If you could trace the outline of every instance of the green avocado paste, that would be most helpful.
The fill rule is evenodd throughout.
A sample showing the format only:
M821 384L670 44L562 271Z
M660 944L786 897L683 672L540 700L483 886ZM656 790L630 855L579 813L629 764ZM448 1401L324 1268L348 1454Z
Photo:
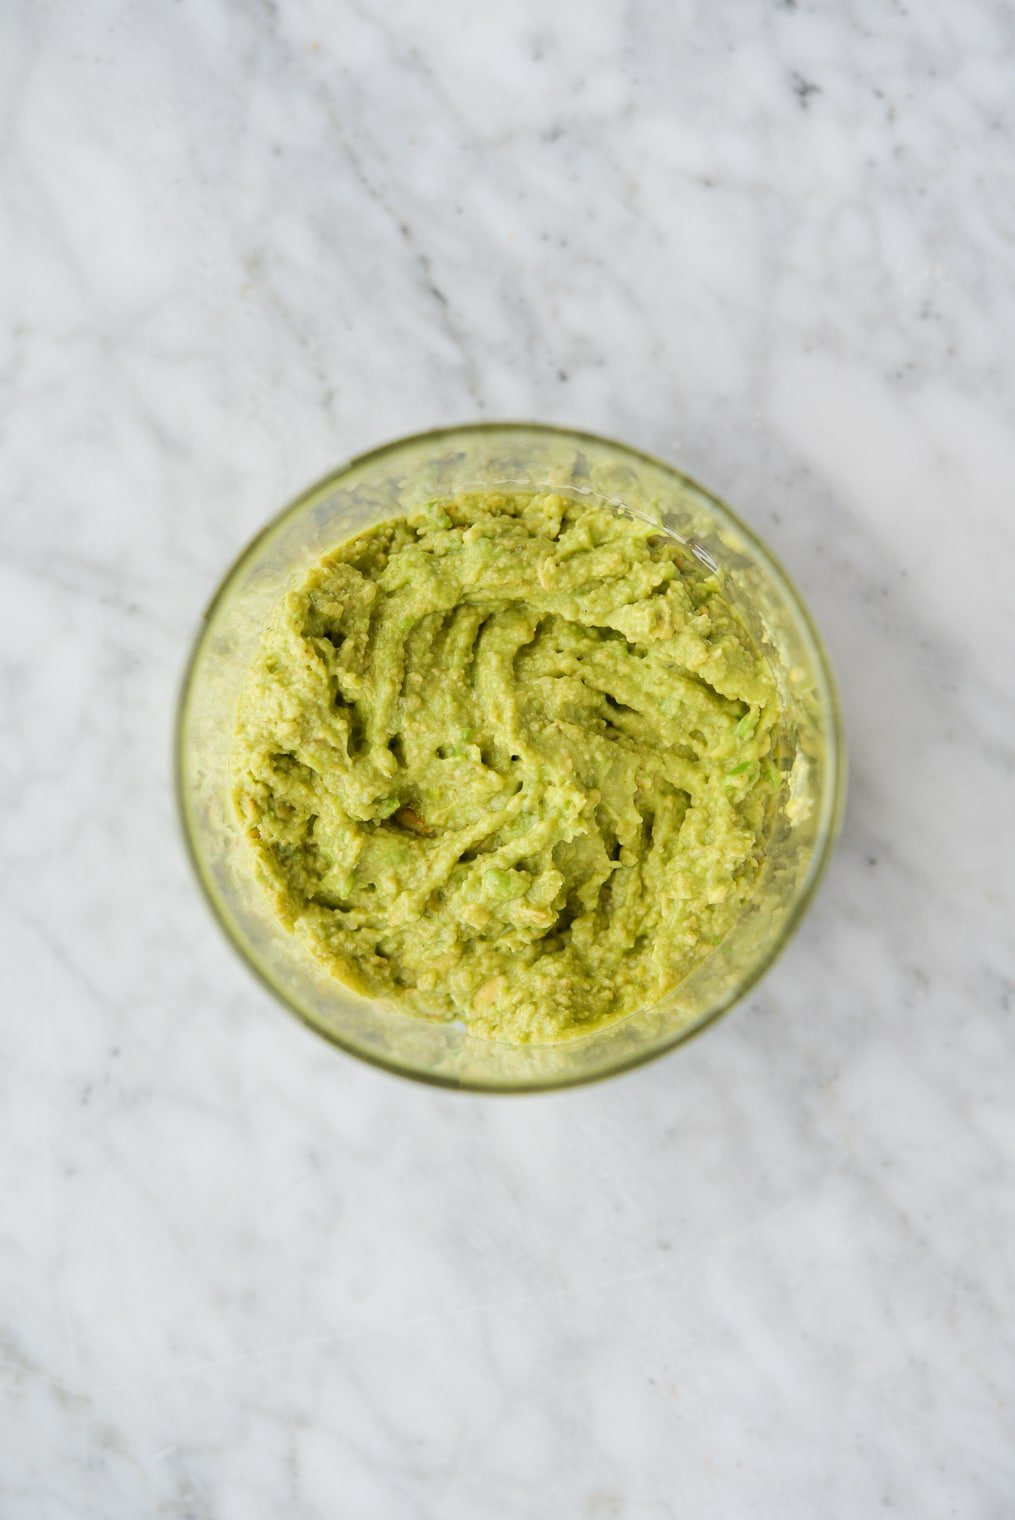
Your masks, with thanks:
M240 698L233 752L234 800L276 915L342 983L411 1013L464 1021L474 1033L509 1042L551 1042L589 1031L657 1001L728 933L756 883L777 802L779 775L771 761L780 710L770 669L714 574L681 541L637 516L546 491L457 496L370 529L329 552L278 606L264 633Z

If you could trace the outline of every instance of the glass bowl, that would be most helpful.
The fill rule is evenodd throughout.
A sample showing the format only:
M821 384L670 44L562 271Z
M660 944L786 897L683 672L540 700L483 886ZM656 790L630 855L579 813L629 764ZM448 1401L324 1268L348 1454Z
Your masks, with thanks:
M244 959L288 1009L340 1049L394 1072L430 1083L479 1091L526 1091L564 1087L617 1073L667 1051L708 1026L754 985L791 936L817 884L834 843L843 803L844 753L840 716L827 656L801 597L770 552L723 503L675 469L636 450L596 436L534 424L497 423L455 427L398 440L346 463L299 497L260 533L230 569L208 608L188 666L178 716L176 750L178 793L186 841L200 882L219 921ZM500 1043L471 1034L465 1026L408 1015L357 995L328 974L274 918L255 879L231 796L230 749L238 693L267 618L278 601L326 551L355 533L439 496L480 488L548 488L645 516L685 541L735 602L770 663L784 708L779 760L786 800L754 891L730 933L660 1002L586 1035L548 1045Z

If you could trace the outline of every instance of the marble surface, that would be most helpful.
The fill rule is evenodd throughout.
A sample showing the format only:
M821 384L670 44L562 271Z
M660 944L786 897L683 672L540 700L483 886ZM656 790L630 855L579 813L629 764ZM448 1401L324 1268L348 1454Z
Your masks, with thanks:
M227 0L11 0L0 18L0 287L3 947L0 1010L0 1512L5 1520L318 1520L631 1520L899 1516L1007 1520L1015 1506L1013 863L1015 476L1015 12L1004 0L585 4ZM224 564L286 498L342 457L405 431L472 417L527 416L599 428L670 457L730 497L782 554L816 609L841 676L853 781L842 848L800 936L746 1006L689 1049L606 1085L555 1097L485 1100L418 1088L342 1059L286 1018L227 951L193 886L178 838L169 767L171 714L188 640Z

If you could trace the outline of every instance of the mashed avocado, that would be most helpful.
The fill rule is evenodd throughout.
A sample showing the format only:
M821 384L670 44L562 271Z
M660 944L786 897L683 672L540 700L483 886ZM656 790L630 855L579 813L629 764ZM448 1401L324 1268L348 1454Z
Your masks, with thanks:
M770 760L779 709L769 668L715 578L683 544L651 523L559 493L461 495L366 531L327 554L274 612L241 695L233 753L235 796L261 879L281 920L342 982L413 1013L465 1020L475 1032L506 1041L551 1041L588 1030L658 1000L731 928L759 873L780 779Z

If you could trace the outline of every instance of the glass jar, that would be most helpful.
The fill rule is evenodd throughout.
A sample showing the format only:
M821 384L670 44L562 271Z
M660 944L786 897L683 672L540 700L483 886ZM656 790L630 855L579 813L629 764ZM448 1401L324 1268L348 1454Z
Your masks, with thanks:
M300 496L256 537L227 574L207 610L188 668L177 721L177 780L185 838L207 899L236 949L286 1007L337 1047L395 1072L432 1083L481 1091L528 1091L568 1086L616 1073L669 1050L711 1024L757 982L792 934L817 885L837 834L844 794L844 751L840 716L827 656L801 597L773 556L724 504L675 469L638 451L596 436L533 424L497 423L450 428L400 440L348 462ZM238 693L272 609L324 553L352 535L437 497L468 491L548 489L646 517L686 543L738 608L773 671L783 707L778 752L784 798L755 889L730 933L661 1001L608 1026L552 1044L509 1045L474 1035L462 1022L429 1021L357 995L329 974L275 918L254 876L245 836L232 804L230 753Z

